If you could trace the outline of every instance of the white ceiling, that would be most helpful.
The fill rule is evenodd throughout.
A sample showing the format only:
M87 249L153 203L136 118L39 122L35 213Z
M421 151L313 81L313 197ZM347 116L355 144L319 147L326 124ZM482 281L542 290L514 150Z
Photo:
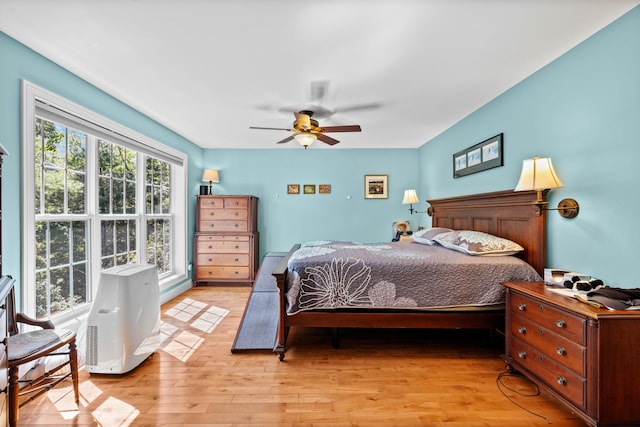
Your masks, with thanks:
M0 30L193 142L205 148L254 148L299 147L295 142L274 144L289 135L286 131L250 130L248 126L291 127L294 116L278 109L311 103L310 85L314 81L329 81L329 89L320 106L337 112L330 117L319 119L320 125L361 124L362 133L329 134L342 142L335 148L413 148L419 146L564 53L634 7L639 0L199 0L0 0ZM316 143L311 148L327 148L326 144Z

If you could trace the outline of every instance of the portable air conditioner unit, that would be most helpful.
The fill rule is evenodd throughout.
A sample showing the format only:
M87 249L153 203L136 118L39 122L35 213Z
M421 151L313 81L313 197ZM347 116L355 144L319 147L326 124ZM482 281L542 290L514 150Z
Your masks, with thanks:
M160 345L160 311L158 278L155 265L128 264L115 267L102 271L96 296L87 320L86 351L86 370L91 373L122 374L130 371L152 354Z

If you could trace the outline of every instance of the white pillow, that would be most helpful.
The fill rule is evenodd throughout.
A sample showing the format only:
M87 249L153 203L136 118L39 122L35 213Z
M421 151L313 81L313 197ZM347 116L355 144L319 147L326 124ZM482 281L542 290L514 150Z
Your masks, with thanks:
M434 241L433 238L439 234L452 231L454 231L448 228L438 227L420 230L413 234L412 237L413 241L421 244L430 245L434 245Z
M486 233L468 230L461 230L459 231L453 231L436 235L433 240L447 248L471 255L480 256L490 256L513 255L525 249L515 242Z

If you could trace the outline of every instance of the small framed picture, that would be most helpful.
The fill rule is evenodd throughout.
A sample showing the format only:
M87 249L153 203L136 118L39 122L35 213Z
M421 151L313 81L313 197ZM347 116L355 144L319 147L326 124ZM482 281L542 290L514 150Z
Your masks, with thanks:
M304 195L305 194L315 194L316 192L316 185L314 184L305 184L303 188Z
M287 187L287 193L290 194L299 194L300 192L300 185L298 184L288 184Z
M365 182L364 195L365 199L384 199L388 198L388 175L365 175Z
M331 185L327 184L319 184L318 186L318 190L319 194L327 194L331 193Z

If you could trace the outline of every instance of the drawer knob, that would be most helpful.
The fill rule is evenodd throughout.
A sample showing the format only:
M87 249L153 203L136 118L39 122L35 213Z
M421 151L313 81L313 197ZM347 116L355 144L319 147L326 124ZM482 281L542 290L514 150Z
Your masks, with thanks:
M557 383L560 385L566 385L567 383L567 379L564 377L557 377Z
M239 249L239 246L237 245L236 244L235 249Z
M208 258L208 262L212 262L212 258Z
M543 305L539 305L539 309L541 312L544 311L544 306Z
M208 249L212 249L212 245L210 245L209 244Z
M565 348L563 347L558 347L556 351L558 355L565 356L567 353Z
M566 328L567 325L565 321L563 320L559 320L556 322L556 326L559 328Z
M526 327L522 326L518 328L518 332L521 334L526 334Z
M526 359L527 356L525 351L520 351L518 354L518 356L522 359Z
M544 329L540 328L539 331L539 335L544 335Z
M235 223L237 224L234 224L234 227L237 228L239 227L239 224Z
M239 259L237 258L236 257L234 261L236 262L239 262Z
M520 305L519 303L518 309L521 311L526 311L526 304L522 303Z

